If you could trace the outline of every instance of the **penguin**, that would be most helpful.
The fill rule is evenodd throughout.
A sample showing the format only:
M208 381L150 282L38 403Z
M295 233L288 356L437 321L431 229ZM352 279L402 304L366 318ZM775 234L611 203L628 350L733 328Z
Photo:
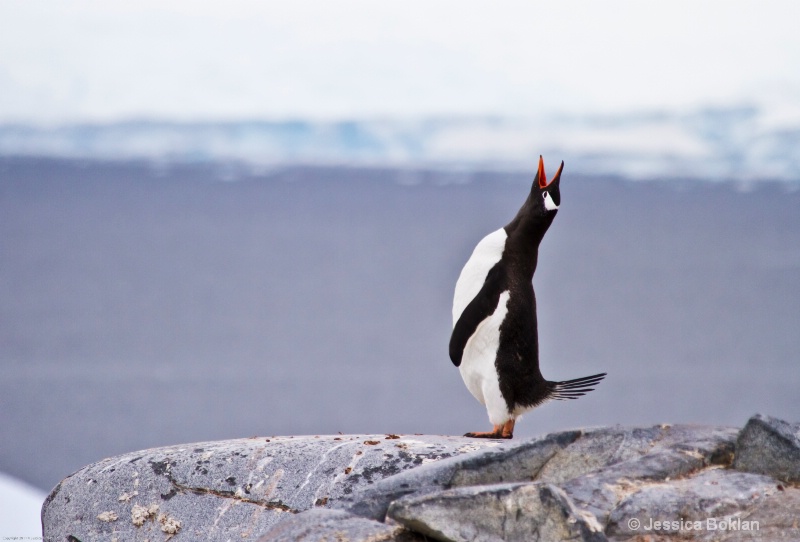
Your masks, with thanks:
M539 245L557 213L561 202L559 187L563 161L549 185L546 178L543 159L540 155L537 173L528 196L516 216L505 226L489 234L478 243L462 270L456 284L453 301L453 328L449 344L449 356L472 395L486 407L493 430L489 432L469 432L466 437L511 439L516 421L522 414L550 400L575 399L587 393L605 377L605 373L564 381L547 381L540 372L536 303L532 280L537 266Z

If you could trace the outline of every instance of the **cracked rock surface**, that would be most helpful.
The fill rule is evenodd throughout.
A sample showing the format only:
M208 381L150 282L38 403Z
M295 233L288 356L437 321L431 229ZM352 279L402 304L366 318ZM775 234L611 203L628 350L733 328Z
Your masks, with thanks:
M374 520L398 523L429 538L446 542L584 540L654 541L679 540L800 540L800 487L791 481L792 464L797 469L792 438L796 426L756 415L747 425L770 419L771 429L757 432L720 427L667 425L639 428L608 427L558 433L447 459L387 478L336 504L352 512ZM759 469L767 474L737 471L735 460L740 446L746 446L747 464L769 465Z
M270 530L268 534L260 538L256 542L318 542L322 541L339 542L425 542L426 538L397 524L389 525L357 516L342 510L336 510L317 508L283 520Z
M336 501L384 478L427 463L487 447L496 446L496 442L444 436L343 435L325 436L256 438L191 444L146 450L103 460L84 468L63 480L49 495L42 510L44 540L55 542L74 538L84 542L95 540L121 541L196 540L219 541L256 539L273 525L302 511L328 507Z
M609 427L566 431L520 441L493 441L449 437L388 435L251 439L156 449L101 461L63 480L42 507L45 540L211 540L397 542L436 540L446 542L519 541L699 541L800 540L800 437L800 426L756 414L743 429L673 424L631 428Z

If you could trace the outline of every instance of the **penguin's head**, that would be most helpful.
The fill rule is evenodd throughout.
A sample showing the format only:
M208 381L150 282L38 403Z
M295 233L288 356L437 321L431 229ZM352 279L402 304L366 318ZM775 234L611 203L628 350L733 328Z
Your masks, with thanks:
M540 154L538 170L531 189L530 202L537 214L544 215L555 214L559 208L560 202L560 189L559 191L560 178L564 164L562 161L553 179L548 183L545 173L543 159Z
M513 234L525 237L532 236L538 243L551 224L557 212L561 202L559 189L560 179L564 163L562 162L552 180L548 183L545 172L543 160L540 156L537 174L533 182L529 196L515 217L505 228L509 235Z

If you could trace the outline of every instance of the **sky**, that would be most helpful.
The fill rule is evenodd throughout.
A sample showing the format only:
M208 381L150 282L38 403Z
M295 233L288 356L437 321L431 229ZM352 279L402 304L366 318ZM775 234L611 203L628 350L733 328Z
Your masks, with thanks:
M400 2L295 0L291 2L146 0L136 2L29 0L2 0L0 8L0 123L54 124L149 119L187 121L302 118L320 120L500 115L533 116L545 113L606 114L634 111L688 111L699 107L776 104L800 108L800 3L784 0L668 1L541 2L501 0L497 2L410 0Z

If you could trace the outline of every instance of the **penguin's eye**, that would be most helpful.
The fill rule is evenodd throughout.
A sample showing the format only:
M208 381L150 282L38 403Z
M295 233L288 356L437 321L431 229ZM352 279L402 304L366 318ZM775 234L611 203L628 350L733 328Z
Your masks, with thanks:
M553 211L558 209L558 206L552 198L548 192L543 192L544 207L548 211Z

